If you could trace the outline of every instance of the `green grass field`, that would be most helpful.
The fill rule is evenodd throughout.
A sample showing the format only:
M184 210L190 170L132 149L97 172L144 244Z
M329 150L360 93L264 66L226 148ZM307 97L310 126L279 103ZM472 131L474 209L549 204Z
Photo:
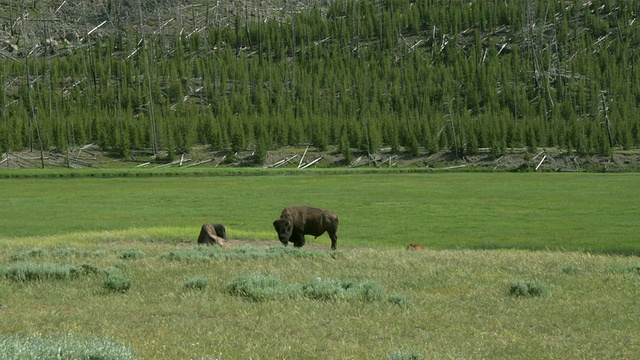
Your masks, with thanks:
M285 206L301 203L333 210L340 215L339 247L403 248L408 243L418 243L433 249L458 248L501 248L562 249L639 254L640 175L633 173L613 174L519 174L453 173L449 174L385 174L293 176L209 176L191 177L0 179L0 196L4 203L0 210L0 237L15 241L25 237L43 237L92 232L96 239L127 236L148 238L151 233L155 240L191 241L196 239L203 222L218 222L227 225L231 239L275 240L275 233L271 224ZM330 246L327 235L312 241Z
M639 301L640 271L638 224L640 177L636 174L450 174L303 175L112 178L41 178L0 180L0 193L5 205L0 208L0 346L0 358L29 359L28 351L69 349L79 345L61 344L67 339L91 339L80 346L88 352L100 346L111 347L106 359L144 358L185 359L561 359L573 358L632 359L640 357ZM285 205L305 203L337 211L341 217L339 251L330 252L328 236L308 240L315 246L299 250L262 246L261 240L276 240L271 224ZM226 224L233 239L257 240L253 246L219 249L194 246L201 224L209 220ZM428 250L415 252L403 250L407 243L422 243ZM35 335L60 339L52 345L33 340ZM16 344L20 357L5 344Z

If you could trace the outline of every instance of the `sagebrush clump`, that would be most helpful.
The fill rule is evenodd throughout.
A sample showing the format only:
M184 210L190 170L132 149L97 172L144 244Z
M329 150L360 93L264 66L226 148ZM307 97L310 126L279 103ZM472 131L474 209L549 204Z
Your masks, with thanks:
M243 275L238 277L228 287L229 291L232 295L241 296L255 301L272 300L286 298L305 297L316 300L345 300L350 301L354 300L369 301L381 300L384 296L384 290L380 284L371 281L357 282L347 279L316 278L304 285L294 284L285 284L280 277L273 275L263 275L255 274Z
M527 297L537 297L547 295L549 292L549 286L542 282L537 279L529 281L516 280L509 283L509 293L514 296Z
M9 279L19 281L44 280L65 280L75 278L81 275L91 274L96 272L94 267L89 265L77 265L45 263L20 262L3 270L4 276Z
M125 251L118 256L121 259L129 260L130 259L138 259L142 258L146 255L143 251L136 249L133 249Z
M103 283L103 287L107 290L113 292L125 292L129 290L133 282L128 278L127 278L122 270L113 266L108 268L104 269L104 273L107 275Z
M227 288L232 295L244 297L254 301L261 301L295 297L299 295L299 289L296 285L286 286L280 277L273 275L263 275L254 273L237 277Z

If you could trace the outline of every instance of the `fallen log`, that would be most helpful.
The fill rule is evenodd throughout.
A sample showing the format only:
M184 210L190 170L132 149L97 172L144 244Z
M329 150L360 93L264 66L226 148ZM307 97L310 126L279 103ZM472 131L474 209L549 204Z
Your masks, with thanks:
M302 164L304 160L304 158L309 148L309 146L307 146L301 158L299 163L298 168L301 168L303 165Z
M227 155L224 155L220 161L214 166L214 168L217 167L226 159Z
M323 158L321 155L320 157L305 165L301 167L298 168L300 169L304 169L316 163L322 159Z
M545 155L536 167L535 170L536 172L538 169L542 164L545 160L547 156Z
M192 160L190 159L185 159L181 158L180 160L177 160L169 163L156 166L155 168L164 168L169 167L173 165L180 164L181 166L183 162L187 162Z
M379 162L379 161L384 159L380 158L374 158L370 153L369 156L370 163L373 161L376 166L376 167L380 168L381 166Z
M298 155L294 155L294 156L288 158L286 157L283 159L275 163L270 165L267 165L263 168L276 168L281 166L289 162L297 157L298 157Z
M213 159L207 159L199 162L193 163L186 166L184 167L187 168L197 166L213 161Z
M356 167L362 158L362 156L359 157L350 164L349 167Z

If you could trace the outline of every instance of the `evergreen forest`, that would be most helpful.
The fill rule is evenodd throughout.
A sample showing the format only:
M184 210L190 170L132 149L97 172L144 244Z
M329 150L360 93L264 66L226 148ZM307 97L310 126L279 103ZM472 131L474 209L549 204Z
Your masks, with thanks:
M347 156L354 150L373 153L382 146L413 154L449 151L459 157L487 150L498 156L514 148L556 147L577 154L610 154L615 150L640 148L640 51L640 2L633 0L543 0L539 1L399 0L342 0L301 3L246 1L229 2L225 22L213 17L215 1L196 2L99 0L75 37L57 38L55 18L71 5L64 2L26 1L2 10L3 31L14 35L0 50L1 110L0 153L27 149L59 151L91 143L124 157L139 149L176 154L187 153L197 145L233 151L252 150L259 154L288 145L310 144L320 150L334 147ZM121 21L123 12L139 13L139 23Z

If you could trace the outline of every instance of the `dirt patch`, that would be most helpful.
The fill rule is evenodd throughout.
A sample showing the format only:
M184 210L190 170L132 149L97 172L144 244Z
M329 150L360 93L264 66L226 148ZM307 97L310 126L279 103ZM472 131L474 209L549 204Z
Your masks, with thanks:
M262 240L258 241L254 240L226 239L224 248L229 249L240 247L257 247L261 248L274 247L280 247L284 246L277 240ZM330 241L326 244L316 243L311 243L307 242L302 249L317 251L324 251L331 252L330 245ZM381 251L381 249L377 249L366 247L357 247L339 246L337 251ZM196 242L185 241L176 244L174 243L167 243L167 246L185 248L200 246L204 246L205 245L200 245ZM122 243L112 243L115 245L122 245ZM216 247L219 245L211 245ZM289 247L294 248L290 244Z
M225 247L231 248L247 246L248 247L277 247L284 246L278 241L261 241L239 240L235 240L225 240ZM324 246L320 244L307 243L303 248L305 249L318 250L325 250L330 251L330 246L328 245Z

